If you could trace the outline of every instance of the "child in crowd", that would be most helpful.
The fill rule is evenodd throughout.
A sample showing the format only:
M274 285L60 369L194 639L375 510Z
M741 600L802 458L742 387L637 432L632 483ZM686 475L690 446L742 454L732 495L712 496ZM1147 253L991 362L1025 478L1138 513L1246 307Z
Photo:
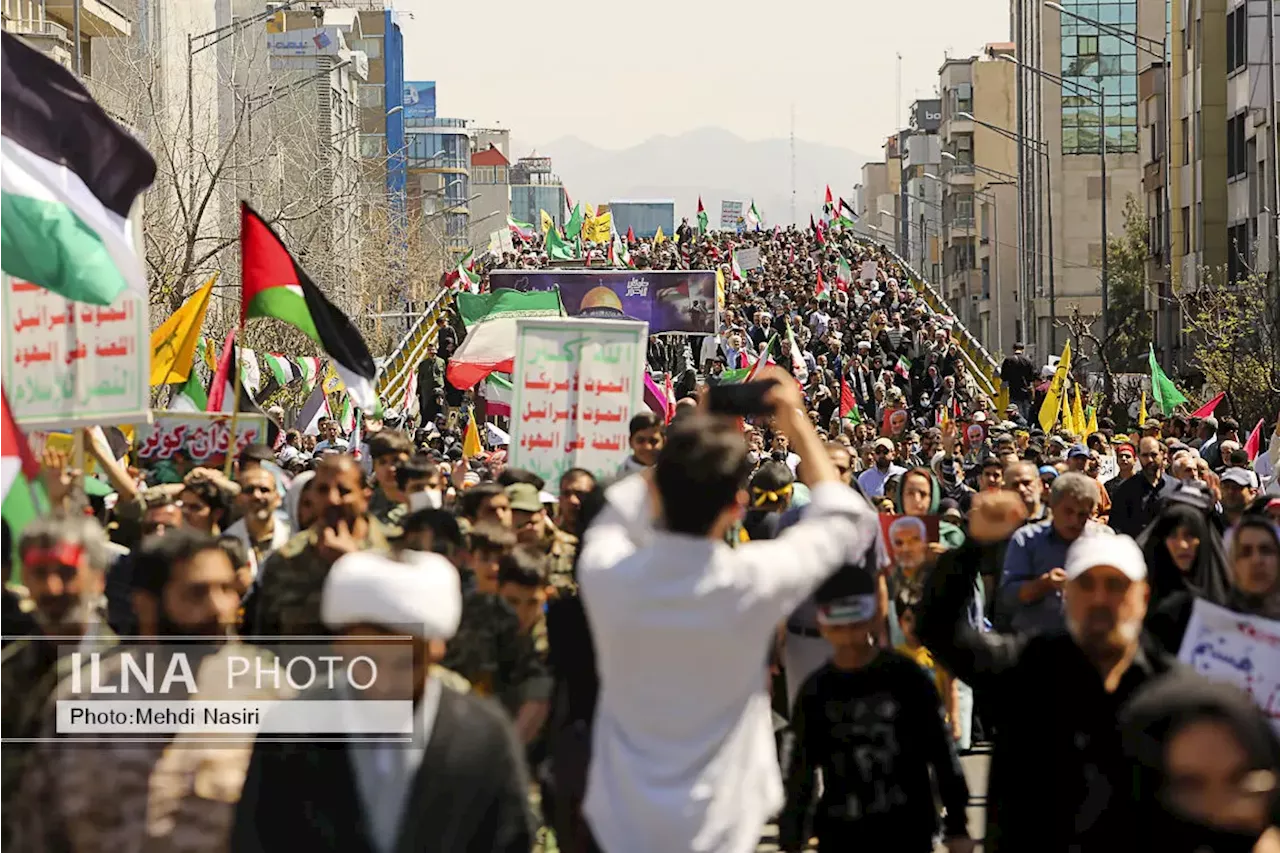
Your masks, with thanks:
M481 523L474 526L469 532L462 561L469 574L474 591L495 596L499 591L498 577L501 561L516 545L515 535L509 528L490 523ZM464 589L468 586L464 576Z
M497 577L498 594L516 614L521 635L530 637L538 654L545 664L547 651L545 609L550 589L547 578L547 557L536 549L520 546L500 558Z
M781 850L800 851L813 830L822 851L856 850L925 853L932 851L939 823L931 771L946 812L944 820L947 849L954 851L971 850L966 813L968 791L934 686L915 662L897 652L879 649L873 640L880 611L874 577L868 573L852 573L839 597L818 601L820 631L833 648L833 658L807 679L797 699L784 756L787 801L778 823ZM822 793L815 804L817 770L822 769Z
M904 640L896 646L896 651L916 662L934 682L943 705L953 738L958 742L962 734L957 712L958 706L958 691L956 682L949 672L935 662L927 648L921 644L916 633L917 609L918 605L904 598L898 598L895 602L899 625Z

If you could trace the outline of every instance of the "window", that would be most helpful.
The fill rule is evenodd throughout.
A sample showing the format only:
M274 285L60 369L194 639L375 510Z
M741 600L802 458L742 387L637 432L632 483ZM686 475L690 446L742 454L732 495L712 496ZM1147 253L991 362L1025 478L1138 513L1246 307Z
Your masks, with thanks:
M1226 18L1227 60L1227 73L1230 74L1244 67L1247 61L1246 46L1246 6L1241 6L1228 14Z
M1182 151L1181 165L1189 165L1190 159L1189 118L1183 118L1180 122L1180 135Z
M361 107L382 107L384 104L384 87L378 85L366 84L359 86L359 103Z
M1115 35L1114 28L1131 29L1136 16L1136 0L1099 0L1095 2L1062 0L1068 12L1103 22L1103 28L1075 18L1069 31L1064 28L1060 41L1062 60L1062 148L1064 154L1096 154L1104 139L1108 152L1133 153L1138 151L1137 47L1134 43ZM1099 87L1104 91L1107 108L1104 116L1091 92Z
M967 112L972 112L972 87L970 83L960 83L955 86L952 91L952 95L955 106L954 113Z
M1246 154L1245 123L1246 113L1242 112L1228 119L1226 123L1227 127L1227 179L1234 179L1245 175L1248 167Z
M1188 256L1191 252L1192 241L1191 238L1191 210L1189 206L1185 206L1181 208L1182 254Z

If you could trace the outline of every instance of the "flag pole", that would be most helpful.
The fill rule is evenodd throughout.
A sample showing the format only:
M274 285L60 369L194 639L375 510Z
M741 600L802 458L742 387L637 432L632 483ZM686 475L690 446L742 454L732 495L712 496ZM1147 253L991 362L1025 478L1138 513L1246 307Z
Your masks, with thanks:
M224 467L224 475L230 480L233 475L233 464L238 443L237 439L239 408L239 403L241 392L241 372L239 363L238 332L244 329L241 325L233 338L233 363L232 367L234 371L233 390L233 406L229 430L228 445Z

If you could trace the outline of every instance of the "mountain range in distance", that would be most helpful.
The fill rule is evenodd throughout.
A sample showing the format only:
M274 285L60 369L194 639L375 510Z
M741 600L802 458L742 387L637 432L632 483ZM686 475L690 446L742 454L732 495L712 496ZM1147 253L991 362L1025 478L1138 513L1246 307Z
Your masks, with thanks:
M677 220L687 216L693 224L699 195L702 199L712 228L718 227L722 200L742 201L746 210L753 198L766 225L791 223L792 169L791 143L789 139L745 140L721 128L701 128L673 136L659 135L621 151L601 148L571 135L532 147L512 139L512 160L524 156L550 156L554 173L560 177L571 199L594 204L616 200L675 199ZM839 147L797 139L795 143L795 218L807 225L809 214L820 211L826 186L852 204L853 186L860 181L862 164L879 159Z

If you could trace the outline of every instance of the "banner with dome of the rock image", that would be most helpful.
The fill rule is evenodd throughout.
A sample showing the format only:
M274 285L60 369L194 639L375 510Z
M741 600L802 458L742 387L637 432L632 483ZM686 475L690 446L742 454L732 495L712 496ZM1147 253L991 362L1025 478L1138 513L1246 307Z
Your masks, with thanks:
M508 288L520 291L549 291L558 288L566 315L597 319L635 320L647 322L650 334L672 333L714 334L717 325L714 271L612 269L608 270L494 270L489 275L491 289Z

